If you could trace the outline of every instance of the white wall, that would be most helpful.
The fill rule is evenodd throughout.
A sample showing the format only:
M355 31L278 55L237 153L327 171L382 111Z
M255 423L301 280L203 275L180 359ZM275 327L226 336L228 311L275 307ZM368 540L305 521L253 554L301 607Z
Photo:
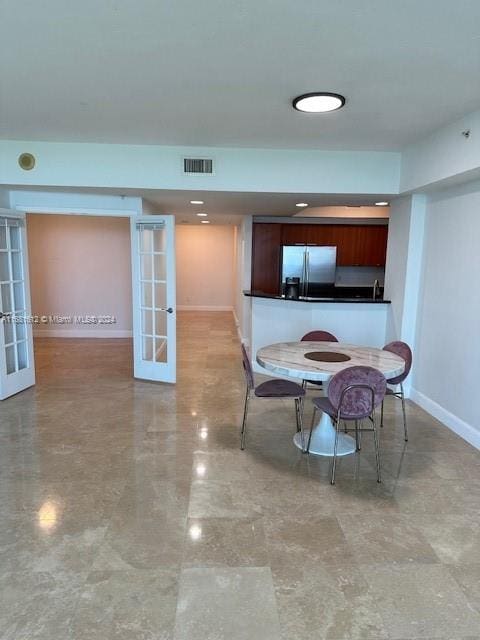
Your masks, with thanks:
M421 280L426 198L422 193L394 200L391 207L388 239L384 297L392 302L387 322L386 341L401 340L413 346L415 342L418 300ZM406 382L406 392L409 392L412 376Z
M176 225L176 234L177 309L208 310L232 310L234 302L235 237L234 227L229 225Z
M427 410L480 449L480 405L478 401L478 382L480 378L480 296L478 283L480 278L480 181L437 194L428 200L426 216L423 277L418 312L417 337L415 349L416 368L413 383L412 398Z
M442 182L478 179L480 171L480 137L478 133L480 129L480 110L467 115L455 122L441 128L428 137L402 150L400 193L422 188ZM471 130L471 135L467 138L461 134L466 130Z
M384 346L386 322L389 305L377 303L311 303L296 301L272 299L252 298L252 326L251 347L252 361L259 349L269 344L287 341L298 341L308 331L319 329L330 331L342 342L368 346L379 347ZM255 371L266 372L256 364Z
M208 148L174 146L33 142L4 140L0 144L0 184L66 187L95 187L115 189L190 189L198 192L204 190L311 193L398 193L400 174L400 154L396 152L296 150L286 149ZM215 164L215 174L211 176L187 176L183 174L183 157L213 157ZM23 151L36 155L37 162L33 171L23 171L18 165L17 158Z
M129 218L34 214L27 214L30 283L33 314L41 316L60 316L113 315L117 321L113 324L48 324L35 326L34 333L40 336L85 337L126 337L131 335L132 325L130 231Z
M251 324L251 298L244 296L243 291L251 289L251 262L252 240L252 216L245 216L240 225L236 227L235 240L235 281L234 312L240 340L248 346L250 342Z

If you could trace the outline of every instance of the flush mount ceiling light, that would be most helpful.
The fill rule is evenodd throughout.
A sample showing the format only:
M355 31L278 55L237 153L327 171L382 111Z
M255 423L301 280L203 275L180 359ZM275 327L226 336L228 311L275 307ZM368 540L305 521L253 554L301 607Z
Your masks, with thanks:
M208 220L202 220L201 223L204 224L210 224L210 221Z
M345 102L345 97L339 94L326 92L314 92L301 95L295 98L292 103L294 108L299 111L309 113L323 113L337 110L344 106Z
M375 203L375 206L387 206L390 204L386 201L380 201Z
M204 203L204 201L200 200L192 200L191 199L190 204L195 205L203 205Z
M202 217L207 217L208 214L206 213L200 212L196 214L197 216Z
M302 202L298 203L294 206L302 208L303 207L308 207L308 203L307 203Z

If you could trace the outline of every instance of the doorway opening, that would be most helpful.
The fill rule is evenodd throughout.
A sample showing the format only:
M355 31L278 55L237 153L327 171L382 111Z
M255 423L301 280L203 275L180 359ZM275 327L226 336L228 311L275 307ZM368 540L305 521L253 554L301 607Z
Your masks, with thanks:
M132 380L133 374L132 297L130 221L128 217L28 213L26 217L36 377L38 383L92 381L103 378Z

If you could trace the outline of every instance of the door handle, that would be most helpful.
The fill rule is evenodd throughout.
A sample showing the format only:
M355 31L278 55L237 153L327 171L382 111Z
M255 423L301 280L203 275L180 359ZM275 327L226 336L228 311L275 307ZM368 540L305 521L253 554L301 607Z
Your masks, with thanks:
M309 263L309 253L307 249L306 254L306 274L305 278L306 282L306 287L305 296L307 297L309 293L309 272L310 268Z
M161 308L158 310L166 312L171 314L172 312L173 314L173 308L171 307L167 308Z

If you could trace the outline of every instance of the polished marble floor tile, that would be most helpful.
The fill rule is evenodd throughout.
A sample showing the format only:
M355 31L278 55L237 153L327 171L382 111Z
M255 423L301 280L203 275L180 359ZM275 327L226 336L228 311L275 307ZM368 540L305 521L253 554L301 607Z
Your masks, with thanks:
M480 567L480 562L472 562L467 565L449 565L448 567L451 574L459 585L471 607L480 614L480 581L479 577Z
M280 630L277 609L270 568L266 567L239 567L235 568L190 568L181 572L174 640L226 640L230 639L241 640L280 640Z
M313 637L329 640L358 640L366 638L373 640L385 639L389 637L375 599L359 569L353 563L331 565L313 561L303 566L276 567L272 570L283 640L308 640Z
M409 565L384 564L375 566L362 566L361 570L375 599L390 638L395 639L409 638L413 639L434 637L447 638L477 633L480 628L480 614L474 610L446 566L413 563Z
M275 568L284 565L295 567L308 565L327 564L334 565L342 562L353 561L353 556L351 548L348 544L337 518L328 516L324 517L307 517L303 518L286 515L282 517L274 516L267 519L264 525L271 566Z
M262 518L251 519L207 518L189 518L187 525L187 532L182 567L242 567L247 566L260 567L269 565Z
M1 605L0 612L0 639L5 640L21 640L25 639L48 640L55 638L61 638L67 640L74 640L70 628L71 623L75 609L86 579L86 574L73 574L57 571L53 573L47 572L16 571L3 573L0 578Z
M412 525L421 532L423 537L433 549L441 562L448 564L458 564L463 566L474 565L474 571L480 569L480 537L478 516L465 511L461 517L456 514L443 513L429 514L412 514L411 519ZM476 577L480 585L480 573Z
M178 384L154 384L132 379L130 340L71 340L41 339L36 342L37 385L0 404L0 640L86 640L100 638L122 640L402 640L480 640L480 543L480 453L412 403L407 403L410 439L404 443L400 402L387 401L381 434L382 484L376 482L372 438L364 434L361 453L339 460L336 486L329 485L330 460L303 455L292 443L295 421L292 401L253 400L250 407L246 451L239 450L239 430L243 410L244 382L236 328L230 313L182 312L178 314ZM304 408L307 425L312 411L310 391Z
M401 515L391 513L374 517L370 514L361 515L357 514L353 515L343 514L338 516L338 521L349 546L357 563L364 564L375 564L388 562L401 563L419 562L430 563L438 563L438 558L433 549L422 534L420 528L416 527L416 520L407 518Z
M70 632L75 640L131 640L135 639L148 640L171 640L173 636L178 590L178 572L164 569L155 571L94 571L90 573L82 589L70 626Z

